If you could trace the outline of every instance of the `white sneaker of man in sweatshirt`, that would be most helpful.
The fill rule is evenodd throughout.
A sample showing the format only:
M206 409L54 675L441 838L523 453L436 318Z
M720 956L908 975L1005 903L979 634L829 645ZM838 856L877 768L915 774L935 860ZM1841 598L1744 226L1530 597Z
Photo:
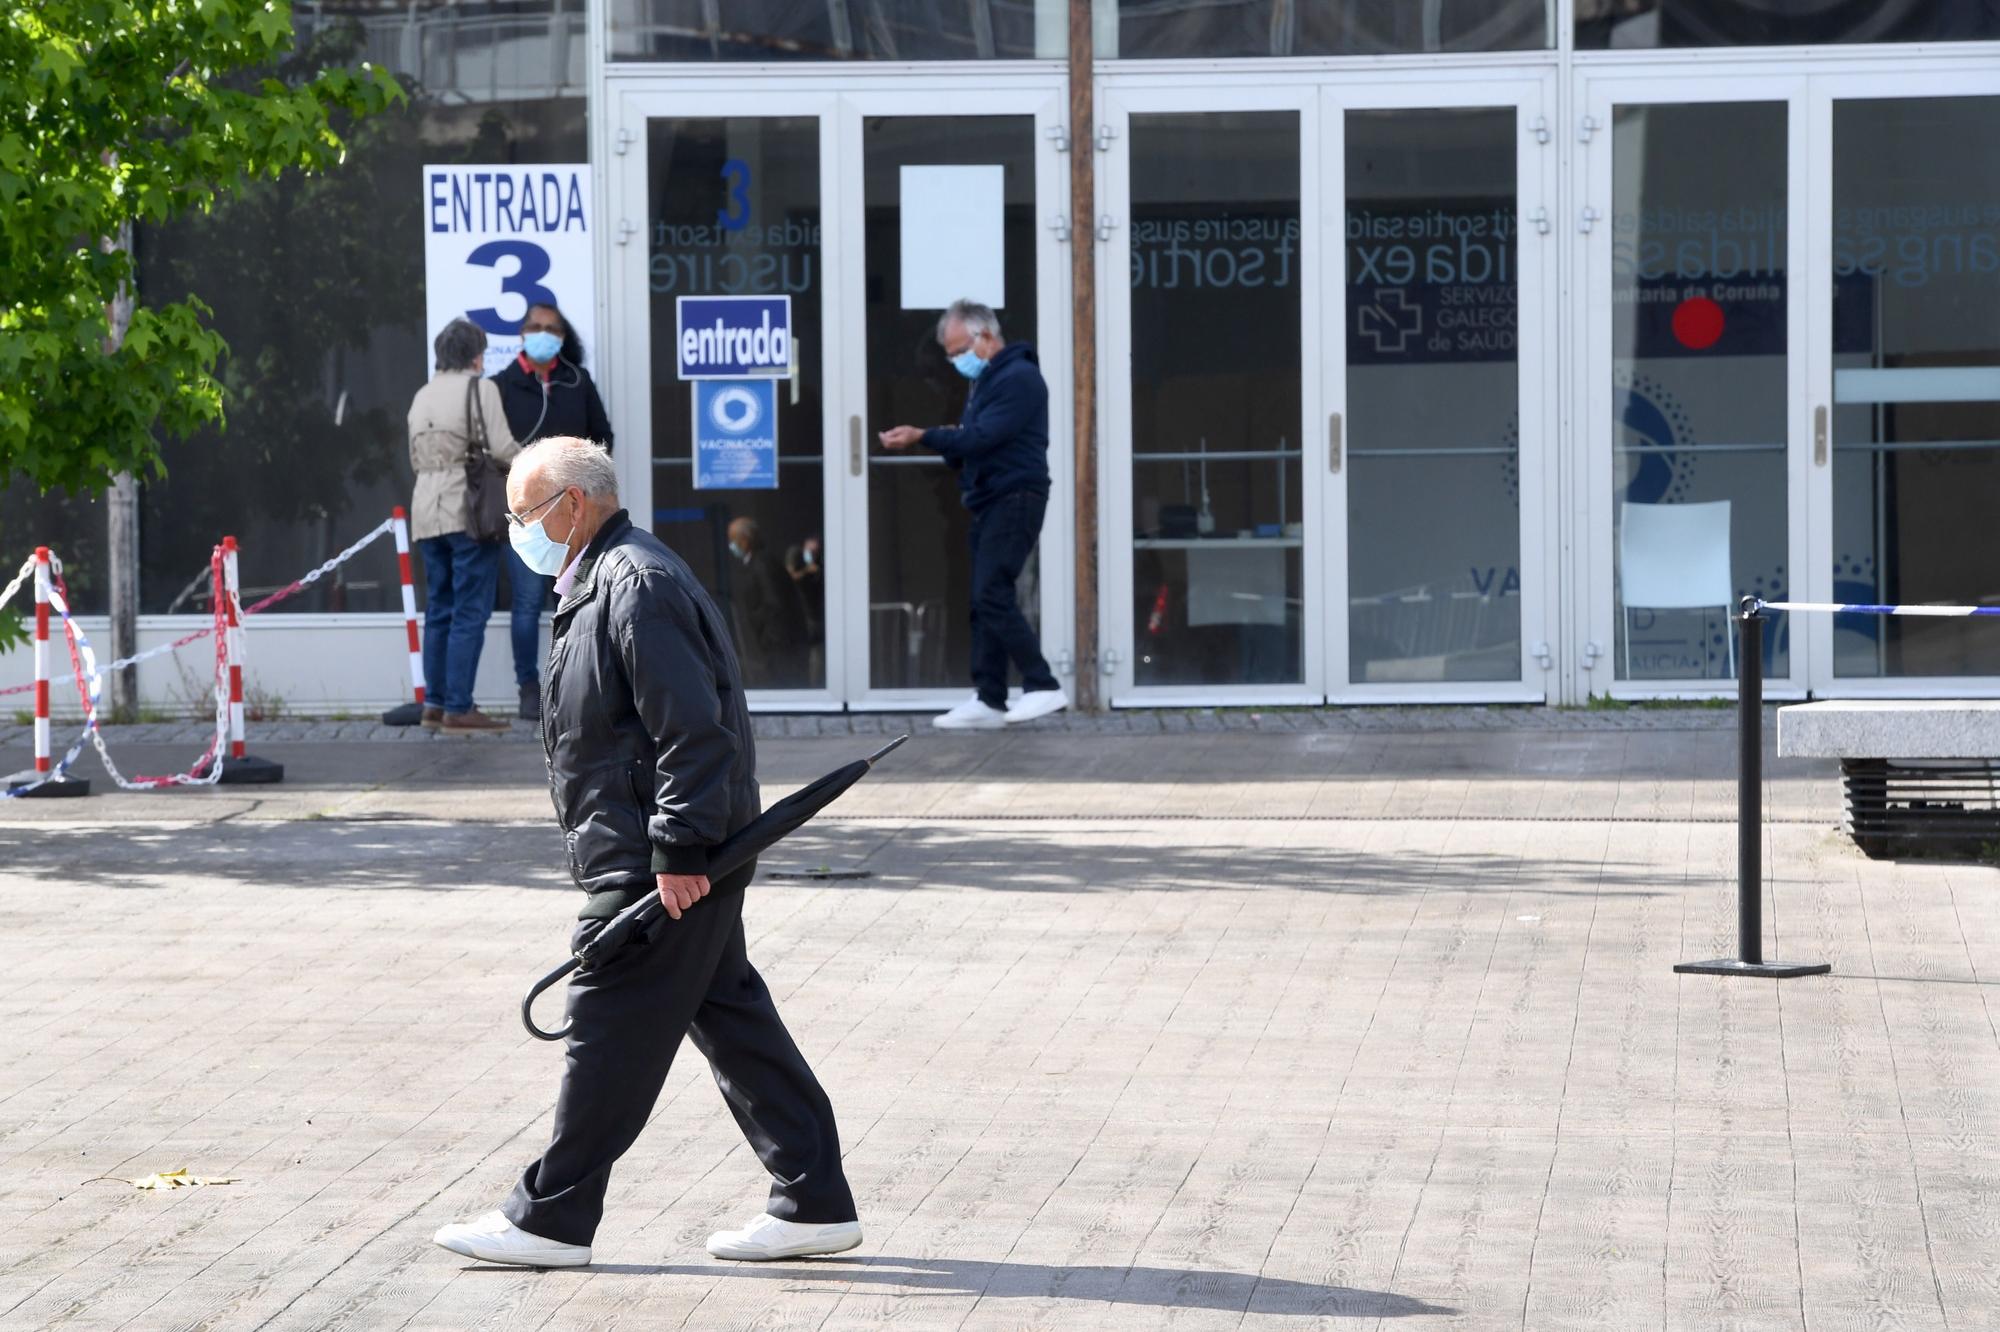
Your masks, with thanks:
M1004 722L1010 725L1034 720L1055 714L1067 707L1067 699L1060 688L1026 692L1011 704L1004 715Z
M1006 711L994 708L975 697L934 718L932 724L938 730L968 730L1001 729L1010 717Z

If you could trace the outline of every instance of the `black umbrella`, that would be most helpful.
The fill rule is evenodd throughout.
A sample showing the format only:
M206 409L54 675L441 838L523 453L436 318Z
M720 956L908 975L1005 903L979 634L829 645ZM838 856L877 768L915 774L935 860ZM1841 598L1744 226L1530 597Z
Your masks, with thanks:
M752 860L764 850L799 828L866 775L874 764L909 739L906 733L866 758L850 762L771 806L741 830L710 849L707 872L712 884ZM657 893L651 891L621 912L565 962L535 983L522 1000L521 1015L529 1034L541 1040L556 1041L568 1036L569 1024L554 1032L538 1029L532 1018L532 1003L544 991L578 968L588 969L598 959L610 955L637 930L665 913Z

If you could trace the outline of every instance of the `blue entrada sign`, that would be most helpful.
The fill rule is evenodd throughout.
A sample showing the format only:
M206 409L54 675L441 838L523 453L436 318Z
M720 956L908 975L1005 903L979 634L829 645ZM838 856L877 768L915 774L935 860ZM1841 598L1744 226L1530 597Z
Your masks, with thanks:
M693 386L694 485L696 489L777 489L777 401L775 381L699 380Z
M677 375L684 380L766 378L787 377L791 371L790 296L686 296L677 298Z

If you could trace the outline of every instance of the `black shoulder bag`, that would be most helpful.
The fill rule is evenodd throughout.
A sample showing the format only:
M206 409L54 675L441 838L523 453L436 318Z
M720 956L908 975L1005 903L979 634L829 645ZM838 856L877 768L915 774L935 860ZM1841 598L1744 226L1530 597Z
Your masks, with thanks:
M466 417L469 442L465 464L466 486L466 518L468 534L481 542L498 540L506 534L506 515L508 511L505 489L506 471L492 456L487 444L486 424L479 389L481 378L475 374L469 382Z

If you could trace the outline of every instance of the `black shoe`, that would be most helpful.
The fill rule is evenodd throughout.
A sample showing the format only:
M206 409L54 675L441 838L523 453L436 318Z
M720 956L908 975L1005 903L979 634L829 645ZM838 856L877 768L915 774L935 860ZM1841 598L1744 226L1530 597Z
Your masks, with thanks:
M518 718L524 721L539 722L542 718L542 707L538 683L520 685L519 690L519 701Z

